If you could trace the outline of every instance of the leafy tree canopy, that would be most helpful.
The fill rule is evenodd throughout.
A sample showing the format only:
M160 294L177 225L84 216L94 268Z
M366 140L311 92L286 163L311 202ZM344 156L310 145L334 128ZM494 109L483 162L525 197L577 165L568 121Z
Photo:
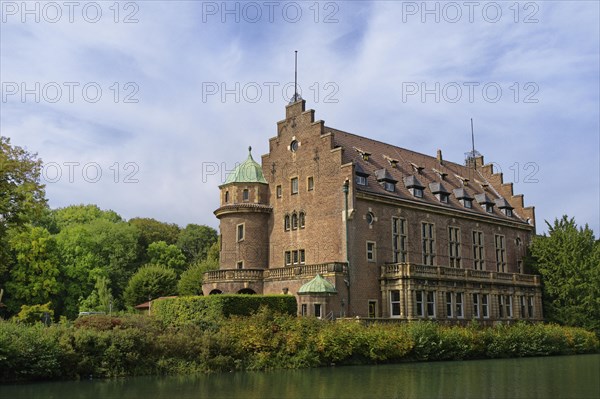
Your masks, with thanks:
M178 239L177 246L181 249L189 263L192 263L203 260L207 258L207 254L210 248L217 240L217 234L216 230L208 226L193 224L188 224L180 233Z
M181 250L176 245L169 245L163 241L158 241L150 244L147 251L148 255L149 263L157 265L162 265L170 268L174 270L179 274L183 272L187 263L186 259Z
M171 224L158 221L152 218L133 218L128 221L139 230L140 236L140 245L145 250L152 242L163 241L170 245L172 244L176 244L180 233L180 228L175 224Z
M12 146L8 137L0 136L0 276L6 272L9 264L7 246L7 231L11 228L19 228L36 219L48 205L45 197L45 189L40 180L42 161L37 156L18 146Z
M207 259L207 260L193 264L184 272L182 274L179 280L177 288L179 295L202 295L202 288L203 276L205 272L218 269L219 267L218 261Z
M140 268L130 279L124 294L125 303L132 306L148 301L149 298L154 299L163 296L167 296L175 294L177 282L177 276L174 270L162 265L158 265L148 264Z
M84 224L89 223L94 220L100 219L114 223L122 222L123 221L120 215L111 210L102 210L96 205L91 204L87 205L80 204L82 205L72 205L64 208L60 208L52 211L54 216L55 222L59 229L75 224Z
M565 214L560 220L556 219L552 225L547 222L549 235L535 236L530 248L531 256L530 261L534 270L542 276L543 288L544 313L547 320L566 325L578 326L594 330L600 334L600 242L595 239L593 232L587 224L582 228L578 228L573 218L569 219Z

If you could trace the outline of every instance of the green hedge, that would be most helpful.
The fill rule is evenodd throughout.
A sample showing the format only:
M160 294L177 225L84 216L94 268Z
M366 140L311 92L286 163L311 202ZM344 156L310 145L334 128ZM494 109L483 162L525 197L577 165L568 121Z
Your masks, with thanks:
M256 312L263 306L273 311L294 316L297 312L297 303L295 297L290 295L244 295L236 294L230 295L190 296L163 299L152 302L152 315L166 325L174 326L195 325L205 328L213 328L222 319L233 315L248 316Z
M182 374L239 370L264 370L282 368L300 368L350 364L368 364L412 361L453 360L571 354L598 352L600 344L594 333L578 328L553 325L519 323L488 328L476 326L444 326L431 322L420 322L397 324L364 324L351 320L329 322L316 319L292 316L262 308L250 316L232 316L221 320L212 330L197 325L165 326L153 317L134 315L117 317L103 316L89 316L71 325L61 324L46 327L42 324L28 325L0 320L0 382L79 378L94 378L145 375Z

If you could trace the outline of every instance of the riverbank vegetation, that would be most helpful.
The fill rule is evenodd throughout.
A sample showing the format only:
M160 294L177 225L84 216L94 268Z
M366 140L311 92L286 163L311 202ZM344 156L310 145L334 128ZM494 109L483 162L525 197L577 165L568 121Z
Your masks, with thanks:
M263 308L251 316L221 317L218 322L202 326L191 324L176 327L167 325L152 317L140 315L113 317L100 315L79 318L74 323L66 322L46 326L38 321L32 325L0 320L0 382L131 376L200 373L245 370L264 370L282 368L301 368L337 365L514 357L591 353L599 351L599 341L595 334L579 328L542 324L519 323L486 328L473 324L466 327L446 326L431 322L367 324L352 320L324 321L311 318L300 318Z

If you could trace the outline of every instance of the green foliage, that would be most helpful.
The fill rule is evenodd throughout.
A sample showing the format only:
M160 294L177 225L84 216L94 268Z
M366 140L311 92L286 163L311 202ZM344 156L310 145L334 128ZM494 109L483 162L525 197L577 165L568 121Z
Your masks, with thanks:
M217 242L217 234L216 230L208 226L192 224L188 224L180 233L178 238L177 245L182 251L186 257L188 263L192 263L206 259L209 250L213 244Z
M218 269L219 267L218 261L209 259L193 264L185 271L182 273L178 283L177 290L179 294L184 296L189 295L202 295L202 288L203 276L205 272Z
M247 316L258 311L263 305L274 311L295 316L297 309L297 304L294 296L286 295L232 295L189 296L174 298L168 298L153 302L152 313L156 318L165 324L174 326L197 325L207 328L215 326L218 321L225 317L236 315L242 315Z
M41 322L51 321L55 312L51 308L51 303L49 302L42 305L22 305L20 312L14 317L15 321L28 324L32 324L36 323Z
M87 224L95 220L104 220L113 223L118 223L124 220L115 212L111 210L101 210L98 206L93 204L86 205L80 204L82 205L73 205L66 207L53 210L54 221L58 228L61 229L74 224Z
M124 222L114 222L103 219L95 219L85 224L71 224L61 230L56 237L62 260L65 278L64 313L72 318L77 314L81 300L88 297L93 291L98 278L103 277L110 281L110 288L115 298L119 298L136 268L138 233L135 228Z
M175 245L170 245L163 241L152 242L148 247L147 252L149 263L157 265L161 265L173 269L179 275L184 271L186 264L186 259L180 249Z
M154 265L150 264L142 267L131 277L124 294L125 301L128 305L133 306L148 301L149 298L156 298L164 296L172 295L176 292L177 276L174 270L161 265Z
M7 234L9 229L19 229L26 224L32 222L41 216L46 207L46 203L44 186L40 181L42 162L37 156L18 146L12 146L9 137L0 136L0 286L4 281L3 275L7 272L10 261L7 242Z
M535 237L530 247L531 257L528 262L534 270L542 276L544 314L547 320L565 325L578 326L595 330L600 336L600 242L595 239L593 232L587 225L583 228L578 228L574 220L563 216L561 220L555 219L553 226L548 223L549 235Z
M17 311L21 304L43 303L54 300L62 289L59 266L59 256L55 240L46 229L26 224L20 231L14 230L9 234L9 247L14 255L15 262L10 271L10 278L6 285L7 297L6 304L13 311Z
M426 360L514 357L598 352L600 344L595 334L579 328L539 324L498 325L492 328L445 326L429 322L418 322L406 324L365 324L352 320L328 321L292 316L263 307L250 316L233 315L227 318L220 317L210 330L194 325L166 326L153 317L134 315L115 317L100 315L80 317L71 325L54 325L46 328L40 322L33 325L0 321L0 382L10 381L67 378L110 377L147 374L163 374L242 370L258 370L328 366L332 364L358 364ZM426 350L424 342L435 343L436 350Z
M100 311L108 313L110 310L110 305L113 298L108 278L98 275L94 289L90 295L80 303L79 312L93 311Z
M145 251L152 242L164 241L169 245L176 244L180 233L180 228L175 224L164 223L151 218L132 218L128 222L139 230L139 243L141 248Z

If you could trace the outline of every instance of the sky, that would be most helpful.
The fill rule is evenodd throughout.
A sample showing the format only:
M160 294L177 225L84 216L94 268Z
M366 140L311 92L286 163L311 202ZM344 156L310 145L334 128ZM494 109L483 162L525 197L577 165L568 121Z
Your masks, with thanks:
M475 147L524 197L526 206L536 206L537 232L548 231L544 223L566 214L600 233L600 10L598 1L473 2L351 1L298 2L104 1L4 1L0 1L0 134L37 155L45 162L42 176L51 208L90 203L118 212L123 218L147 217L184 226L191 222L219 227L213 212L218 206L218 187L236 164L247 157L247 146L252 146L255 160L268 151L268 139L276 135L276 122L285 118L285 106L293 94L294 51L298 51L298 82L306 104L325 125L434 156L440 148L445 159L461 164L471 147L471 117L474 121Z

